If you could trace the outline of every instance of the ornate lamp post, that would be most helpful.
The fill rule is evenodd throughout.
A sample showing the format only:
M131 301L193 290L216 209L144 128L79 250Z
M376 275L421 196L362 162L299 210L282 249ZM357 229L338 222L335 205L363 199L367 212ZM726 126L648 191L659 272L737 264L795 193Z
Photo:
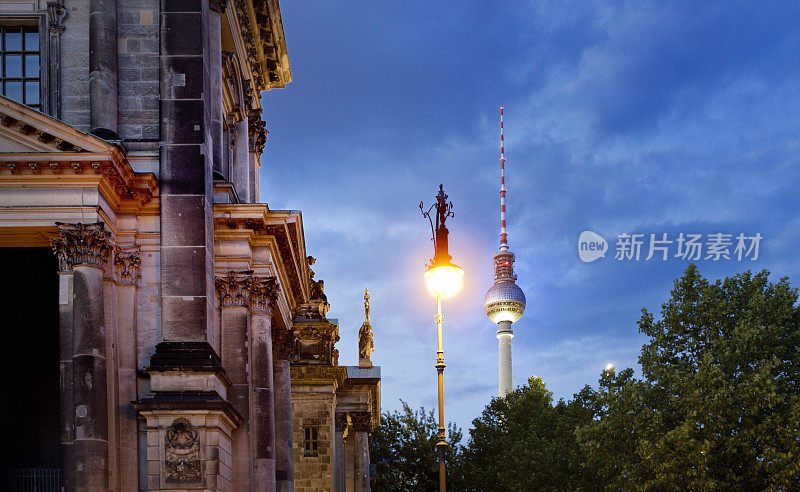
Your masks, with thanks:
M448 254L448 229L444 226L447 218L453 216L452 207L452 202L447 202L447 197L441 184L435 202L426 212L421 201L419 206L423 216L428 218L431 225L432 230L435 253L425 273L425 278L429 289L436 295L437 303L437 312L436 316L438 348L435 367L438 373L438 390L439 418L438 437L436 445L439 462L439 492L445 492L445 451L447 446L444 423L443 402L443 371L445 367L442 346L442 297L452 297L460 290L464 273L462 269L451 262L452 257ZM436 208L435 224L429 213Z

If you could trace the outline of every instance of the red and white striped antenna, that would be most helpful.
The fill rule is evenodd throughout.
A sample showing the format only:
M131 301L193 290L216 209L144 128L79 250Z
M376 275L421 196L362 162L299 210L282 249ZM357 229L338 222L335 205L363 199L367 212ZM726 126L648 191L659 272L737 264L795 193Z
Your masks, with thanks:
M504 128L503 119L503 112L504 108L501 105L500 110L500 176L501 180L500 195L500 204L501 212L500 216L501 220L500 245L500 250L504 251L508 250L506 226L506 192L504 170L505 159L504 150L504 137L503 132Z

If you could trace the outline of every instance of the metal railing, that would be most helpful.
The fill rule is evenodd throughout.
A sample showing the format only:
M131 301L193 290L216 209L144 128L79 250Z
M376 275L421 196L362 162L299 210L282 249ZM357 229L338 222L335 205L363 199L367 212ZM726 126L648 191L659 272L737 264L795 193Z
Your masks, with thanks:
M0 489L12 492L59 492L59 486L61 471L59 468L24 468L5 470L0 477Z

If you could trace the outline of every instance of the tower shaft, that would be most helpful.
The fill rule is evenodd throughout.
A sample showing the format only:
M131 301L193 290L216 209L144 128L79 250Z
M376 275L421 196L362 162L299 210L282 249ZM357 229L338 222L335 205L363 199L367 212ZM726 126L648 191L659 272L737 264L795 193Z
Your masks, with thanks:
M509 321L500 321L497 334L499 350L499 391L498 393L501 398L505 397L513 388L512 367L512 342L513 336L512 323Z

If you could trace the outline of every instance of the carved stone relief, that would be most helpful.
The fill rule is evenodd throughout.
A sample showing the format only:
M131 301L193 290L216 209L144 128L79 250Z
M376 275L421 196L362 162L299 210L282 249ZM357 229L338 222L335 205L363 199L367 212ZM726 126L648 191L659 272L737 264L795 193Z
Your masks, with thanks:
M185 418L181 417L174 420L172 424L165 432L165 481L169 483L189 483L200 482L202 477L201 463L199 455L199 431Z

